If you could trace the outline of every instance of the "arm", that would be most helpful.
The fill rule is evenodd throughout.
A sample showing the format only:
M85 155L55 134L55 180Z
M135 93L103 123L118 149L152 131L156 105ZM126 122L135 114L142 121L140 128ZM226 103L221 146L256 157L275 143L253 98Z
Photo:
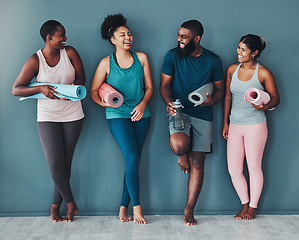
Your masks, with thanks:
M91 87L90 91L90 95L93 101L100 105L101 106L106 107L110 106L101 98L100 98L98 94L98 90L104 82L108 75L109 69L109 55L108 57L104 58L99 64L95 73Z
M39 62L37 54L33 54L26 62L22 68L22 69L15 82L12 89L12 94L15 96L30 96L38 93L42 93L43 94L47 97L53 99L59 99L58 97L54 95L54 93L59 95L58 93L54 91L55 88L51 86L47 85L43 85L32 87L28 87L28 86L33 78L37 76L39 67Z
M261 82L265 87L266 90L269 94L271 98L269 102L266 104L263 103L257 106L253 104L251 105L257 110L262 110L264 111L275 107L279 104L280 100L279 94L276 85L275 80L273 76L269 70L261 66L261 67L259 70L259 78Z
M84 85L86 80L83 64L80 57L78 53L73 47L69 46L67 46L66 49L68 56L72 64L75 69L75 76L74 85Z
M144 77L145 93L143 98L139 104L135 107L131 113L132 114L133 114L131 118L133 122L134 121L137 121L141 119L144 113L145 108L149 102L153 95L153 87L151 71L148 59L145 53L136 53L139 59L143 66Z
M231 111L232 95L230 89L231 78L233 73L234 72L236 67L235 65L231 65L228 69L227 71L226 80L226 86L224 102L224 112L222 136L227 140L228 138L229 118L230 112Z
M161 74L160 93L162 98L166 105L166 109L170 114L174 116L175 114L175 110L173 107L173 103L172 105L173 99L171 90L171 86L172 76L167 75L163 73L161 73Z

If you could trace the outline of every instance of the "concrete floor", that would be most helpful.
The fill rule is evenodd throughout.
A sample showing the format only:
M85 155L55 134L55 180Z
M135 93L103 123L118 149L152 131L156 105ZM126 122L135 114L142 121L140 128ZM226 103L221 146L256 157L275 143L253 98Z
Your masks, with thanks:
M235 220L231 215L213 215L195 216L198 221L198 225L194 226L185 226L183 223L183 216L175 215L150 215L145 217L148 221L148 225L138 225L131 222L125 223L121 223L116 216L100 216L76 217L74 222L70 223L61 222L59 223L52 223L49 217L0 217L0 240L23 240L40 239L44 240L53 239L91 240L96 239L114 240L119 239L125 240L130 239L146 240L147 239L167 239L171 240L182 239L193 240L191 239L209 240L213 239L222 240L243 240L247 239L258 240L299 240L299 215L259 215L255 220L249 221L245 221Z

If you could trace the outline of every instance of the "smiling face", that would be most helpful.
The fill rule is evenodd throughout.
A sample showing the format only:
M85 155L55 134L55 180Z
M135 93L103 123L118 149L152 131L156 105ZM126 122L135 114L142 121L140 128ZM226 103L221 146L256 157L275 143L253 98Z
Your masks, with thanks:
M181 27L178 32L178 46L177 51L178 49L178 54L183 57L188 55L192 53L195 49L196 48L194 40L195 40L195 38L192 33L189 29L183 28Z
M133 41L133 38L130 31L127 27L123 26L121 26L115 31L113 37L111 37L111 41L117 48L130 49Z
M57 31L53 34L55 35L50 35L48 36L52 46L57 49L61 49L64 48L67 38L65 34L66 34L65 28L62 26L57 26Z
M257 50L253 52L242 42L240 42L238 47L237 50L238 56L238 60L240 63L253 61L255 56L256 56L257 52Z

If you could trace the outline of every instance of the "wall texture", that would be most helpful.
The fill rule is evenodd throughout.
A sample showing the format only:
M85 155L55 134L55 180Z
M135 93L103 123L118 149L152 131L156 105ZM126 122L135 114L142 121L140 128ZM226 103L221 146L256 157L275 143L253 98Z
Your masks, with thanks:
M254 0L250 1L238 0L185 0L152 1L144 0L90 0L86 1L74 0L25 0L0 0L0 6L0 79L1 83L0 94L0 216L22 216L47 215L51 204L53 185L50 174L38 136L36 126L36 100L28 100L21 102L11 94L11 88L25 61L35 52L44 46L39 34L40 25L47 20L55 19L63 23L67 32L67 44L76 48L82 58L87 78L86 86L89 90L98 62L113 51L113 47L100 37L100 25L107 14L121 13L125 15L134 37L133 50L146 52L150 61L155 89L155 94L150 104L152 115L152 123L144 149L140 168L141 184L141 199L145 214L182 214L186 200L187 176L181 173L178 167L177 157L170 151L165 106L159 95L160 72L163 58L168 49L177 46L177 32L181 23L194 18L201 21L205 29L202 45L220 55L224 68L237 61L236 49L240 37L248 33L258 34L266 39L267 46L259 61L272 71L277 83L281 97L281 103L276 110L267 113L268 118L269 136L264 156L263 164L265 183L259 207L261 213L299 214L299 150L298 146L299 116L296 105L299 86L298 74L299 2L294 0L281 1ZM82 215L105 215L117 213L121 199L124 164L122 155L107 126L104 110L87 97L83 102L86 118L74 157L71 182L74 195ZM221 137L222 121L222 102L214 107L214 153L207 156L204 185L196 209L197 213L212 214L231 214L236 212L241 206L230 180L226 162L226 141Z

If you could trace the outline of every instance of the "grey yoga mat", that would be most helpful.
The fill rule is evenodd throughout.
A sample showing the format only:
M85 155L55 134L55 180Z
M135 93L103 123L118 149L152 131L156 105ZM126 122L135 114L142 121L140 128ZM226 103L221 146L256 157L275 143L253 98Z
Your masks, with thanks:
M198 89L192 92L188 95L188 98L190 102L194 103L194 107L195 107L201 104L207 100L206 92L207 93L210 95L212 95L214 88L213 83L211 82L209 82Z

